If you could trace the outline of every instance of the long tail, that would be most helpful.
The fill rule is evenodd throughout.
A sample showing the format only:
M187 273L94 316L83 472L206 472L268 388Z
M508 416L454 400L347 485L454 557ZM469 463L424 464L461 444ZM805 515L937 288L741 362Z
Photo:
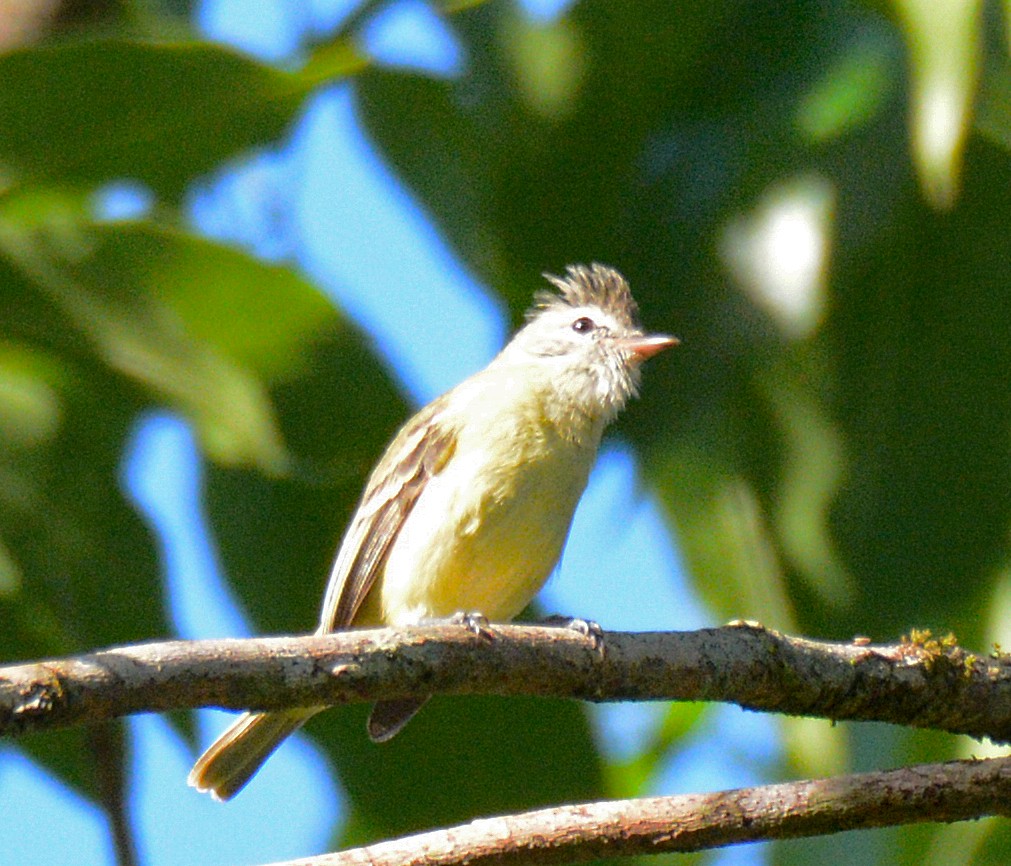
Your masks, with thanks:
M188 784L202 792L209 792L214 799L221 801L229 800L246 784L284 739L293 733L322 708L301 708L281 712L244 714L215 741L196 762L188 777Z

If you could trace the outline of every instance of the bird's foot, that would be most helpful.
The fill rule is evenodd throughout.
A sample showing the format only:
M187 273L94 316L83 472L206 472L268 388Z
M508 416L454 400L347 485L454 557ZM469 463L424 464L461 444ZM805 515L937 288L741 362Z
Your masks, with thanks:
M486 640L492 640L494 635L490 627L490 623L488 619L483 613L475 611L458 611L450 617L448 621L452 624L461 625L466 628L473 634Z
M591 642L594 650L604 655L605 647L604 632L602 628L597 622L581 618L561 615L550 615L541 622L546 625L566 628L576 631Z

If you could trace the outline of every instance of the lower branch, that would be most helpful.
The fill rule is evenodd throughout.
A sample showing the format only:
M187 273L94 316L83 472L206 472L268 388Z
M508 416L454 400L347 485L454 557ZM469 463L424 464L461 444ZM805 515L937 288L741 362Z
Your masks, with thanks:
M803 837L842 831L927 822L951 822L987 816L1011 814L1011 758L920 765L893 771L856 774L829 779L794 782L721 792L565 806L488 819L355 849L288 862L274 866L437 866L571 863L611 856L696 851L739 843Z

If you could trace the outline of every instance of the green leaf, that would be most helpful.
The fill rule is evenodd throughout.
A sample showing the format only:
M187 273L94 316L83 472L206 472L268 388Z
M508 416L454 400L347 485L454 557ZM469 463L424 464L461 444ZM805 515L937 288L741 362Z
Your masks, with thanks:
M242 253L190 236L142 224L98 225L54 219L33 224L10 210L5 221L0 216L0 250L34 286L47 303L60 312L68 326L109 369L139 385L152 401L168 404L192 420L209 455L223 463L254 465L271 474L290 470L291 466L265 385L268 381L295 376L308 361L313 339L336 325L332 310L321 295L285 268L257 263Z
M72 41L25 48L0 55L0 175L21 182L97 185L112 179L128 178L142 182L169 199L177 199L193 179L251 148L274 142L285 130L306 97L317 85L355 73L365 61L346 43L328 47L324 56L301 73L275 69L224 47L207 43L160 44L111 38L91 41Z
M892 79L895 69L890 43L880 37L879 33L872 31L865 34L834 60L826 75L807 92L801 101L797 115L797 124L801 131L815 142L830 140L866 123L882 108L886 97L896 84Z
M981 79L975 115L975 129L989 141L1002 147L1006 150L1011 150L1011 61L1004 50L998 51L991 49L986 53L984 70Z
M910 57L912 86L912 150L924 193L934 206L942 209L951 208L958 193L962 149L969 128L971 111L976 88L980 49L982 3L977 0L893 0L905 28Z
M0 631L0 655L8 659L44 657L169 634L161 604L137 605L137 598L161 598L159 569L149 534L118 488L118 478L122 449L140 404L130 395L119 393L104 371L86 363L69 363L11 340L2 345L9 371L13 356L24 360L18 377L36 393L43 395L49 416L43 429L22 423L27 415L11 413L8 406L0 406L5 430L0 468L5 483L0 488L0 537L19 580L0 596L5 628Z
M80 360L72 362L10 338L0 341L0 379L7 394L0 401L0 538L8 568L17 579L6 581L0 596L0 657L6 661L40 659L106 646L167 636L171 632L163 610L159 567L150 535L120 491L118 481L122 449L139 406L130 396L119 393L102 370ZM66 782L88 796L101 798L98 765L87 731L82 729L18 743ZM61 326L42 309L35 307L36 324L41 328ZM0 294L9 302L17 290L0 276ZM108 752L100 765L110 771L116 763Z
M45 191L5 199L0 208L0 616L0 656L6 660L43 658L167 635L160 570L150 534L119 489L122 453L140 411L168 404L191 419L208 454L228 465L257 467L257 479L284 470L300 477L293 490L316 489L356 474L364 461L347 442L327 464L305 429L303 382L317 385L322 371L346 373L354 344L357 376L343 382L348 404L359 412L348 439L369 426L360 416L382 417L375 382L387 398L394 392L364 346L319 292L284 267L265 265L226 247L147 224L93 224L75 197ZM70 734L49 748L35 739L24 746L70 784L98 797L95 758ZM321 428L342 396L315 390ZM275 398L292 425L288 432L278 426ZM290 433L299 460L291 459L285 433ZM278 553L291 548L290 540L276 545ZM235 500L257 492L254 484Z

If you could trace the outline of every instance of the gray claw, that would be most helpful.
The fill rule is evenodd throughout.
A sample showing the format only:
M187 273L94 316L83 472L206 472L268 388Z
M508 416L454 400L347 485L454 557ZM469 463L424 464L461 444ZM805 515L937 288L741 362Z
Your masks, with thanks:
M474 611L459 611L450 618L450 623L461 625L465 627L476 636L481 637L487 640L492 640L494 636L490 628L490 624L488 619L484 614Z
M594 650L604 654L604 632L600 625L594 621L576 617L569 617L558 615L553 615L546 618L544 622L549 625L572 629L590 640Z

